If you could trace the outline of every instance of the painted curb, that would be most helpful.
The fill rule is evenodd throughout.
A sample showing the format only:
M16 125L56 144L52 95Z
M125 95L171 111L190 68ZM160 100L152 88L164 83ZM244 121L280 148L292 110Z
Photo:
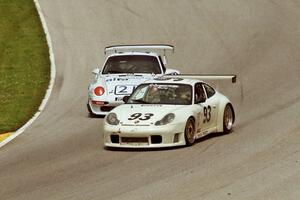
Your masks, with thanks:
M12 133L10 132L6 133L4 133L0 134L0 142L4 140L9 137Z
M43 14L38 0L34 0L34 2L40 18L44 32L46 36L47 44L49 49L50 65L50 71L51 69L50 76L50 80L49 85L44 98L38 110L30 120L20 128L16 131L10 134L7 138L2 141L0 139L0 148L6 144L11 141L19 135L23 133L38 117L44 109L49 99L54 85L56 72L56 68L54 55L53 51L52 42L45 18Z

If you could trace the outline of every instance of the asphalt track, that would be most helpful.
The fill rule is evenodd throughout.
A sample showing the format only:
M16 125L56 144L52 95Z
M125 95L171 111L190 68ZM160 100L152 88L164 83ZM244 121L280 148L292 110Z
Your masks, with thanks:
M24 133L2 148L0 154L0 199L6 200L17 199L193 199L262 199L291 199L295 200L300 198L300 16L300 0L253 0L249 1L231 0L224 1L216 0L189 1L173 0L140 1L60 0L40 0L53 42L57 68L57 75L52 94L44 112L40 116ZM237 119L233 133L229 135L214 135L203 139L191 147L152 151L108 151L103 149L102 140L102 131L103 119L88 117L86 107L88 83L92 80L91 70L104 62L103 50L105 46L116 44L136 44L139 43L167 43L175 46L175 54L169 57L170 65L186 73L236 73L239 81L234 85L228 83L220 84L220 90L231 98L236 107Z

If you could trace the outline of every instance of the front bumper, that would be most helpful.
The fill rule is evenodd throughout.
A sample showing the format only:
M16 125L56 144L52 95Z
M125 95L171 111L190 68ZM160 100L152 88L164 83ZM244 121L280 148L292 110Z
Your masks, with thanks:
M108 104L101 105L93 104L91 100L89 99L87 104L87 108L89 112L95 115L105 115L109 112L114 108L117 106L122 104L122 102L108 102Z
M153 125L146 126L146 125L141 126L129 125L118 125L114 126L105 124L104 129L104 146L108 147L131 148L156 148L169 147L180 146L185 145L184 130L184 124L177 124L157 126Z

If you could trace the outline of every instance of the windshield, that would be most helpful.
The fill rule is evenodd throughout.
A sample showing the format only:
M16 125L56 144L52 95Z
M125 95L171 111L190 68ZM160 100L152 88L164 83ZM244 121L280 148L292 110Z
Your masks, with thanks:
M161 72L157 57L152 56L134 55L128 55L126 56L114 56L109 58L106 63L103 70L102 74L127 73L149 73L160 74Z
M143 84L139 86L138 86L127 102L127 103L132 104L165 104L188 105L192 103L192 88L190 85L180 84Z

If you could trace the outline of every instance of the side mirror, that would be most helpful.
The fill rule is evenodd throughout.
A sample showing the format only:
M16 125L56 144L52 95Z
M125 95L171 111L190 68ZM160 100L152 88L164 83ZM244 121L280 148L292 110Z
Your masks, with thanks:
M124 96L123 99L123 100L126 104L130 96Z
M100 69L98 68L95 69L91 72L95 75L97 75L100 71Z
M177 70L173 69L166 69L165 74L168 75L177 75L181 73Z

